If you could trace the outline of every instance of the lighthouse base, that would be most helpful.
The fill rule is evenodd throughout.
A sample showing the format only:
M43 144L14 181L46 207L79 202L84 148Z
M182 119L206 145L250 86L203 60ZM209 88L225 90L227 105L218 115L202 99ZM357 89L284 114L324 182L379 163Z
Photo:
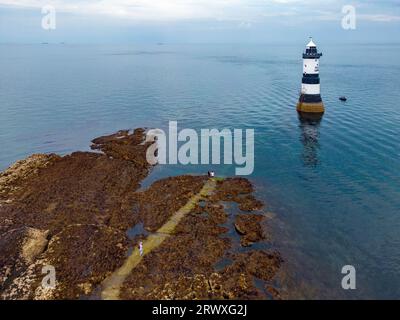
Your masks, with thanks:
M325 111L324 105L322 101L320 102L311 103L309 102L298 102L297 107L297 111L300 113L306 113L319 114L323 114Z

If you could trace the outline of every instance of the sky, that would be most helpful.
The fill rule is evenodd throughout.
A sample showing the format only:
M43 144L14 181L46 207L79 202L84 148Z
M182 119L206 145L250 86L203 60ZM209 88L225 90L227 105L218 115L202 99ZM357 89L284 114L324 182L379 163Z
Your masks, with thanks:
M341 0L0 0L0 43L20 43L55 42L82 43L133 43L137 42L152 43L244 43L248 42L261 43L275 42L280 43L292 42L312 35L317 38L329 39L331 43L355 42L364 43L400 43L400 0L361 0L357 1ZM346 14L342 12L344 6L350 6L356 10L356 29L347 30L342 27L342 20ZM56 28L49 30L42 29L42 20L49 11L42 13L42 7L50 6L55 9Z

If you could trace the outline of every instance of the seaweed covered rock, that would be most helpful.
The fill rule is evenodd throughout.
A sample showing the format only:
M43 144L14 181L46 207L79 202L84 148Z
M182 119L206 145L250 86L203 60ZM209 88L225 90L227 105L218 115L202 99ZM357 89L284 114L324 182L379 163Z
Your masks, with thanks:
M191 197L200 192L207 178L203 176L180 176L176 177L171 177L154 182L147 190L136 193L133 198L134 203L133 208L133 213L138 216L143 223L146 229L150 231L155 231L163 225L173 213L177 211L186 204Z
M124 282L120 298L125 299L264 299L271 294L265 290L261 290L255 286L254 280L269 281L275 277L282 261L279 254L275 252L253 251L242 253L231 253L232 245L231 239L225 235L235 226L226 224L229 215L225 210L225 203L230 202L239 204L243 197L250 196L253 189L248 179L234 178L218 182L216 190L209 196L201 200L179 224L172 235L157 248L146 255ZM242 234L242 243L247 245L264 238L261 223L264 217L256 214L243 214L236 217L236 225ZM225 257L229 257L230 263L217 271L214 266ZM151 212L154 204L150 201L147 205L147 211ZM185 178L194 182L199 178L189 176ZM176 192L170 189L173 196Z
M241 214L237 216L234 225L226 208L226 203L233 203L243 211L259 210L263 204L253 196L253 186L249 180L242 178L229 178L221 180L212 180L214 192L208 193L197 203L191 203L209 180L206 176L182 176L166 178L155 182L147 189L139 191L140 183L150 172L151 166L146 160L146 151L150 144L145 142L145 129L137 129L133 132L126 130L92 140L92 149L99 152L75 152L67 156L49 155L34 155L13 165L0 175L0 295L2 299L75 299L89 297L98 297L96 293L105 279L121 266L137 242L156 232L183 207L189 208L185 215L168 235L166 240L147 253L126 279L121 289L120 299L236 299L265 298L270 290L264 292L254 285L255 278L267 282L275 277L282 261L277 253L254 251L243 253L233 252L232 240L228 235L235 234L234 226L241 234L242 245L248 245L263 238L262 219L261 215ZM46 265L54 267L56 280L55 288L42 287L43 269ZM225 257L230 257L231 262L218 271L215 266ZM144 234L129 234L130 230L140 225Z
M10 230L0 235L0 294L3 299L23 298L27 298L31 295L32 291L31 285L34 280L33 274L29 267L32 265L45 250L48 243L48 231L25 227ZM22 274L25 274L24 281L18 280Z
M128 239L125 233L110 227L95 225L78 225L67 226L63 231L53 237L50 242L48 248L43 257L41 264L54 266L56 273L57 287L51 292L51 298L56 299L76 299L83 295L90 295L95 288L99 285L110 272L118 267L124 259L128 250ZM39 299L43 297L40 294L35 298Z
M241 242L242 246L249 246L253 243L264 239L264 236L261 224L265 216L254 214L242 214L236 216L235 221L235 228L241 236Z
M126 131L94 140L93 149L104 150L104 153L86 152L76 152L62 157L57 155L34 155L13 165L0 175L0 260L1 294L6 298L34 298L42 276L41 267L47 263L55 265L63 289L55 295L51 294L44 297L60 297L77 298L78 285L87 293L90 286L78 277L78 273L91 275L90 282L95 284L107 272L112 272L127 251L125 232L137 219L132 210L134 203L133 195L140 186L140 181L148 175L151 166L146 161L145 152L150 143L144 143L144 129L138 129L131 133ZM46 252L48 238L51 238L51 244ZM90 259L92 254L101 260ZM93 271L84 272L83 267ZM42 258L36 259L40 253Z

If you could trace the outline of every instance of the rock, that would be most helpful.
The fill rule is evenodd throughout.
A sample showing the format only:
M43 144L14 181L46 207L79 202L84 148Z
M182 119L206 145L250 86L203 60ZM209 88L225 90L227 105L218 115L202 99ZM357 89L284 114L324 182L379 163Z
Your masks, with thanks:
M78 288L86 295L89 295L92 291L92 284L90 283L80 283L82 284L78 284Z
M89 295L93 288L99 286L109 273L119 267L122 263L128 250L128 239L125 233L119 230L107 226L78 224L66 227L63 231L56 235L48 245L48 249L43 257L47 264L54 266L56 273L57 284L56 289L52 294L54 299L74 299L82 294Z
M36 258L44 251L46 247L48 242L47 237L50 231L46 230L46 231L30 228L28 228L26 237L22 247L22 256L27 264L33 263Z
M218 273L214 269L214 265L223 258L231 247L231 240L222 236L229 230L221 225L227 221L228 215L221 201L230 201L237 202L248 195L253 189L247 179L237 178L217 183L217 188L213 194L194 207L190 214L184 217L175 230L173 237L169 238L157 249L147 254L141 262L125 281L121 293L121 298L126 299L257 299L266 298L265 293L255 289L253 278L272 279L280 267L280 262L271 258L269 253L233 255L233 262ZM250 214L244 214L237 217L237 228L243 232L246 241L258 241L263 237L260 223L264 217L260 215ZM146 211L150 217L153 207L153 202L148 201ZM176 188L168 188L171 192L170 197L176 198ZM189 176L184 178L192 181L192 185L197 179ZM169 206L165 206L166 216L170 216ZM169 179L170 184L179 177ZM258 271L262 267L265 271ZM250 264L245 264L248 259Z
M259 210L263 207L263 203L260 201L254 198L255 197L251 195L247 195L243 197L240 197L237 201L239 204L239 209L243 211L252 211Z
M20 189L25 181L35 176L39 173L39 169L47 167L61 157L53 154L48 155L42 154L34 154L24 160L18 161L3 172L0 173L0 202L2 201L6 203L12 203L12 199L8 199L13 197L14 193Z
M33 295L33 285L37 279L35 271L37 261L39 257L44 251L48 242L47 237L48 232L44 230L40 230L27 227L20 227L22 228L13 229L0 235L0 294L3 299L26 299Z
M257 242L265 238L263 232L260 222L261 223L265 217L261 215L251 214L242 214L236 216L234 225L236 230L241 236L241 242L242 246L250 246L252 243Z
M0 296L4 299L73 299L92 294L93 289L99 287L104 279L122 265L128 252L137 240L147 236L147 232L154 232L201 190L206 180L206 176L180 176L163 179L155 182L146 190L138 192L141 180L148 175L151 167L146 160L146 151L150 144L145 142L145 129L138 129L131 133L125 129L115 134L94 139L91 148L101 152L75 152L67 156L49 155L34 155L13 165L0 175ZM226 226L228 215L224 206L226 201L237 203L240 209L247 211L259 210L263 204L252 196L253 186L246 178L230 178L218 180L215 192L204 198L202 205L198 205L182 219L171 235L158 247L146 254L125 281L121 293L121 298L132 299L249 299L266 297L254 287L254 277L262 279L273 279L281 263L277 255L270 253L250 253L234 255L230 265L217 272L213 267L232 250L232 242L225 234L233 229L234 225ZM235 218L235 227L242 235L242 244L247 245L262 238L259 215ZM53 265L56 271L56 288L41 287L42 266ZM143 223L144 234L128 239L126 232L139 223Z
M152 184L149 188L144 191L136 193L131 200L135 203L133 207L134 214L138 215L138 220L143 222L145 230L153 232L162 226L173 214L186 204L193 195L198 193L202 188L207 178L202 176L186 176L171 177L159 180Z
M282 299L280 294L279 290L278 290L275 288L269 285L266 285L265 287L266 291L270 294L271 298L275 300L280 300Z

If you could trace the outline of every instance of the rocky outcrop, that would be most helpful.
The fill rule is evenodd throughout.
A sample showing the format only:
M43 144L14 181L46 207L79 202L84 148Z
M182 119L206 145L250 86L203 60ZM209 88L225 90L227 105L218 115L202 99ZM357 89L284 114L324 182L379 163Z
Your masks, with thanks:
M86 225L79 224L68 226L61 232L53 237L50 242L47 250L43 256L42 266L47 265L54 266L56 272L57 286L51 293L51 299L76 299L82 296L90 295L93 289L100 285L106 276L120 265L124 259L128 250L128 239L125 233L117 229L105 226L97 225Z
M133 212L144 224L148 231L153 232L162 226L170 217L174 213L186 204L191 197L200 192L207 178L203 176L178 176L164 179L154 182L146 191L138 192L133 196Z
M17 191L23 187L25 181L26 181L30 178L38 176L40 169L44 168L61 157L53 154L49 155L41 154L35 154L23 160L18 161L6 170L4 172L0 172L0 206L5 203L10 203L13 201L14 195Z
M146 255L141 262L128 277L124 284L121 295L122 299L261 299L271 296L266 290L261 290L255 286L255 279L265 282L270 281L276 274L282 262L280 255L276 252L254 251L241 254L235 253L231 239L225 236L234 226L227 224L229 213L225 211L226 202L240 204L243 198L249 196L253 190L249 181L241 178L231 178L218 182L216 191L197 205L180 223L175 230L174 236L164 242L155 250ZM261 224L264 216L253 214L238 215L236 220L242 229L243 235L242 240L248 245L253 242L263 239ZM215 266L223 257L229 257L232 262L216 273ZM148 212L152 212L152 202L148 204Z
M76 152L62 157L57 155L34 155L12 166L0 175L0 298L5 299L75 299L88 297L97 298L96 293L103 280L120 267L134 246L149 233L155 232L177 211L201 190L208 178L204 176L185 176L173 177L157 181L145 190L139 191L140 183L152 167L147 163L145 154L149 144L144 142L144 129L138 129L133 132L125 130L93 140L92 149L98 152ZM235 230L225 206L227 202L236 204L239 209L250 211L261 209L262 203L253 197L253 185L245 178L229 178L218 181L215 192L204 199L182 218L171 236L141 261L126 279L121 292L122 298L131 299L260 298L268 297L270 293L255 286L254 279L267 282L274 277L282 261L278 253L255 251L235 253L231 239L225 235ZM261 218L257 215L247 214L236 218L236 228L242 235L242 244L247 245L262 238ZM42 286L43 268L47 266L53 266L57 277L55 289ZM130 238L128 230L138 224L142 225L146 234L136 234ZM221 270L215 270L216 263L227 256L232 262Z
M236 216L235 223L235 228L241 236L241 244L246 247L265 238L264 236L261 224L264 218L262 215L252 214L242 214Z
M30 228L27 228L26 232L26 236L22 245L22 256L25 261L25 263L30 264L34 262L39 255L43 253L46 247L48 242L47 237L50 231L46 230L46 231Z
M20 227L22 228L13 229L0 235L0 294L3 299L20 298L28 298L31 293L31 284L34 280L33 272L31 266L45 250L48 242L48 231L35 229L27 227ZM22 278L26 280L21 281Z
M43 277L41 272L44 265L53 265L57 271L58 290L44 293L43 298L76 298L83 292L88 292L89 284L93 287L118 266L128 249L125 232L128 226L134 225L138 218L132 211L135 191L140 187L140 181L148 174L150 167L145 158L145 152L149 144L144 143L144 129L139 129L131 133L122 130L116 134L95 139L92 147L104 153L84 152L76 152L63 157L55 155L34 155L15 164L0 175L0 293L4 299L25 298L34 298L36 289L40 284ZM52 239L47 245L47 238Z

